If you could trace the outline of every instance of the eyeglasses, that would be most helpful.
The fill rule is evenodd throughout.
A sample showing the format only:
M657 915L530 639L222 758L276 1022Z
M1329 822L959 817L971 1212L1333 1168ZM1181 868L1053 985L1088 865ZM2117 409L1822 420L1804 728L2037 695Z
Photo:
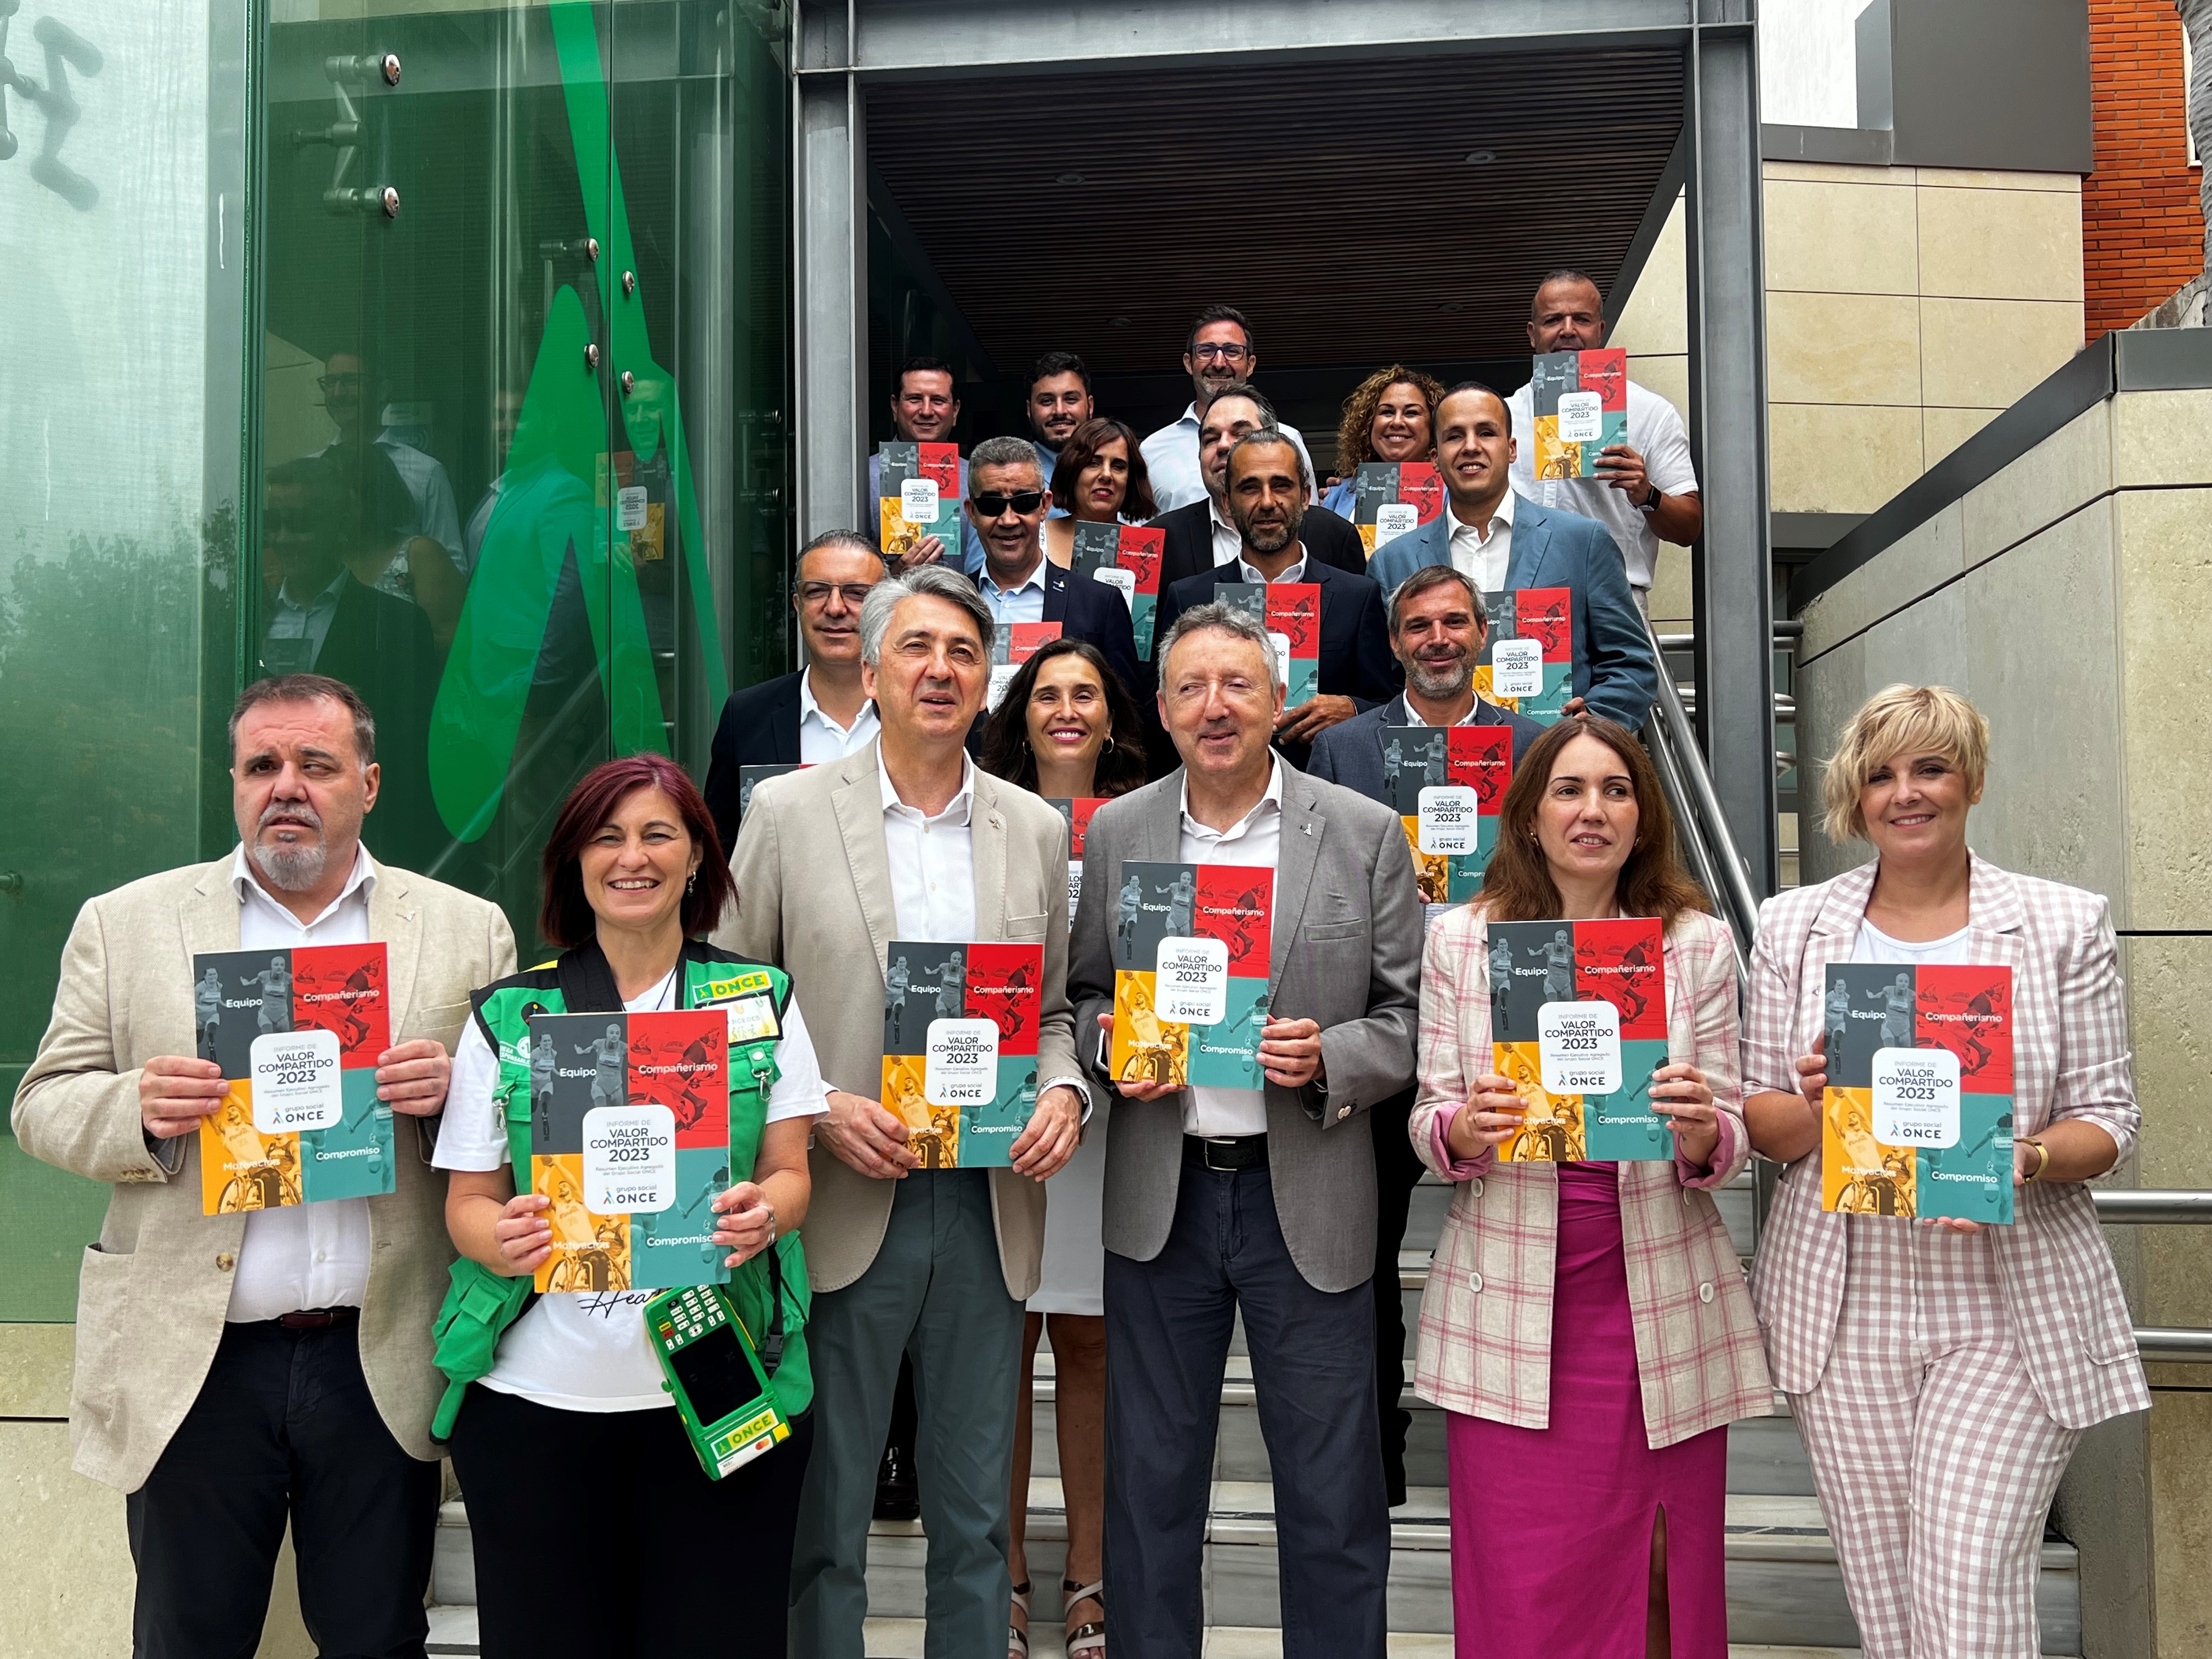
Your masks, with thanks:
M826 605L833 593L841 598L848 606L857 608L864 603L871 589L872 584L858 583L837 584L817 581L799 584L796 592L803 604L809 608L819 608Z
M972 497L974 504L982 516L994 519L1002 515L1011 507L1018 515L1025 516L1036 512L1043 503L1044 495L1042 490L1028 490L1009 495L994 492L980 493Z
M1215 343L1200 343L1192 347L1190 355L1200 362L1221 361L1232 362L1242 361L1250 356L1249 348L1242 344Z
M327 374L319 377L315 383L319 390L326 394L337 390L359 390L364 377L358 373L349 374Z

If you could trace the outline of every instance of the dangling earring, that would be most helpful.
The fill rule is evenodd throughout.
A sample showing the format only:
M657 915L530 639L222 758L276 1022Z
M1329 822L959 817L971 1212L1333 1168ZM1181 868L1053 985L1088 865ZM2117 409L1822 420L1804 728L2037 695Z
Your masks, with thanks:
M1103 747L1102 753L1112 753L1115 749L1115 741L1110 730L1106 738Z
M687 878L685 891L687 896L692 893L696 886L696 869Z

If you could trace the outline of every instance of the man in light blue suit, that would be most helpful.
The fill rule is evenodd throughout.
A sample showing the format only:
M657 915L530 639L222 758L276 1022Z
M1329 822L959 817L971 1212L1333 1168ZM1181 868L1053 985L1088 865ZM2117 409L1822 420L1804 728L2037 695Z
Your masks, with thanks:
M1465 573L1483 592L1563 587L1571 591L1572 697L1565 710L1603 714L1634 731L1640 728L1656 696L1656 665L1649 636L1631 592L1620 551L1600 523L1577 515L1540 507L1511 490L1509 475L1515 448L1506 404L1495 391L1475 381L1455 386L1437 405L1437 462L1447 494L1446 509L1434 520L1383 544L1371 560L1368 574L1389 594L1413 571L1429 564L1449 565Z

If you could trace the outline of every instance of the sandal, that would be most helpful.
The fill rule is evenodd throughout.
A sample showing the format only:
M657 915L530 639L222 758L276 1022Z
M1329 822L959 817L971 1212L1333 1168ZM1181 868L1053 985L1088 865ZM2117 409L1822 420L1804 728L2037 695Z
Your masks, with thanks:
M1015 1626L1009 1619L1007 1659L1030 1659L1030 1647L1027 1629ZM1012 1586L1012 1607L1020 1613L1025 1624L1030 1613L1031 1583L1026 1579Z
M1103 1579L1085 1586L1064 1577L1062 1585L1066 1607L1071 1610L1079 1603L1088 1599L1097 1602L1103 1617L1079 1625L1070 1623L1067 1628L1065 1650L1068 1659L1083 1659L1083 1656L1091 1656L1093 1659L1103 1659L1106 1650L1106 1635L1103 1617Z

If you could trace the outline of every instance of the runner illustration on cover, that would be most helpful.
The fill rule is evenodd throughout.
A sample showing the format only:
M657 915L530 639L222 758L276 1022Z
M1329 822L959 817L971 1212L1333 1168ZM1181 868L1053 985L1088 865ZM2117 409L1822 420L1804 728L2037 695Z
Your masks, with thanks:
M1506 1027L1512 977L1512 954L1510 941L1503 935L1494 935L1489 943L1489 971L1493 1038Z
M1187 937L1193 933L1196 887L1194 872L1186 866L1179 872L1175 884L1166 896L1165 932L1169 936Z
M939 1018L948 1019L963 1018L965 1010L965 967L963 952L955 947L939 970L940 982L938 995Z
M1129 872L1120 891L1117 909L1117 932L1121 958L1126 961L1132 958L1141 905L1142 891L1140 878L1133 872Z
M210 965L193 988L198 1037L198 1052L201 1058L214 1060L217 1030L221 1021L223 996L220 975L216 969Z
M1570 932L1560 928L1555 933L1552 941L1543 947L1545 971L1544 994L1547 1001L1575 1001L1573 981L1573 949Z
M1881 1038L1885 1047L1908 1048L1914 1046L1914 991L1910 974L1900 972L1892 984L1883 988L1884 1008Z
M555 1080L558 1062L554 1040L550 1031L540 1032L536 1046L530 1050L529 1063L530 1086L532 1090L533 1138L538 1146L550 1146L552 1135Z
M245 983L259 988L263 1003L258 1012L258 1028L263 1034L288 1033L292 1030L290 967L286 956L272 956L269 968L262 972L240 975Z
M625 1072L629 1056L621 1024L610 1024L604 1037L573 1048L578 1057L595 1056L598 1070L592 1085L591 1096L595 1106L619 1107L628 1104Z
M1401 742L1394 736L1386 744L1382 752L1385 788L1394 798L1404 759Z
M1826 995L1826 1040L1825 1053L1832 1065L1843 1051L1847 1041L1850 1001L1850 989L1846 981L1837 979L1830 981Z

